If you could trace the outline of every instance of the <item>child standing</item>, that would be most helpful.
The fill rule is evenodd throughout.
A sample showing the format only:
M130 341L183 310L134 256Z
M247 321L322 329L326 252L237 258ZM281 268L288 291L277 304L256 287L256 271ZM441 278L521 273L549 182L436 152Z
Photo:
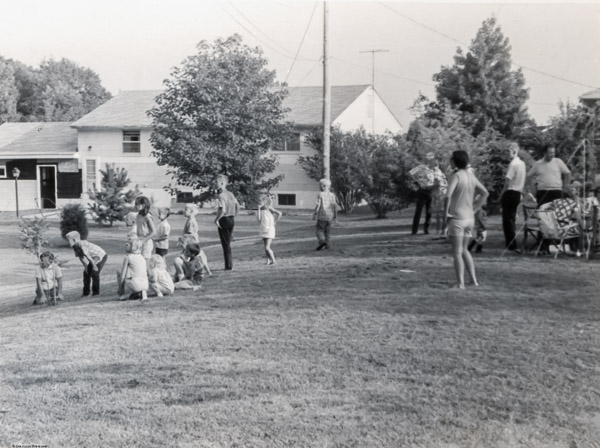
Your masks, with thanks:
M188 243L185 248L183 253L174 260L176 272L176 278L175 289L190 290L198 291L201 287L205 271L211 275L211 273L206 262L206 256L200 248L199 243Z
M156 230L156 234L154 238L155 245L156 249L155 248L156 253L164 258L168 254L169 244L169 237L171 229L168 221L167 220L170 215L170 208L159 208L158 211L158 215L160 222Z
M174 290L174 285L172 277L167 271L165 259L160 254L154 254L150 260L149 271L150 290L154 291L158 297L160 297L173 294Z
M282 214L282 213L272 207L272 200L269 194L261 197L259 207L257 213L257 219L260 224L260 236L263 240L267 261L267 265L275 264L275 259L274 254L271 248L271 243L275 237L276 231L275 226Z
M83 293L82 297L88 296L90 292L90 282L92 287L92 295L95 296L99 294L100 290L100 273L107 259L107 253L100 247L86 240L82 240L78 231L71 231L65 235L69 244L73 249L76 256L81 262L84 268L83 277Z
M316 249L318 251L329 248L330 240L330 231L331 225L337 221L337 212L335 195L329 191L331 183L328 179L320 179L319 184L321 192L317 197L316 206L313 216L313 220L317 220L316 229L316 235L319 243Z
M141 240L134 238L127 241L125 245L126 255L123 262L121 271L117 271L117 279L119 300L136 299L147 300L148 281L146 261L141 254L142 245Z
M198 211L198 207L194 204L189 203L185 205L184 211L184 215L187 219L184 225L183 232L184 239L185 238L191 237L195 243L199 243L199 238L198 234L199 226L196 217Z
M135 201L135 205L138 212L136 219L136 228L137 236L142 245L141 249L141 253L147 264L152 255L153 249L153 243L152 239L156 232L155 225L151 214L150 213L151 204L149 199L144 196L138 196Z
M51 303L56 304L56 300L64 300L62 289L62 273L60 268L55 262L54 255L50 252L46 251L39 256L40 262L36 269L36 297L33 304L45 304L49 298Z
M484 205L474 214L475 226L474 224L475 235L474 239L469 242L468 249L471 252L475 246L475 253L482 253L483 244L486 240L487 236L487 218L486 205Z

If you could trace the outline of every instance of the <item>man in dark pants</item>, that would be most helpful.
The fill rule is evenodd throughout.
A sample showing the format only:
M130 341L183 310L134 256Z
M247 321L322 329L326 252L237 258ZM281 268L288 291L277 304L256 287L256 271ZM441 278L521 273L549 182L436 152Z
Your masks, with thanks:
M435 157L433 153L430 153L425 156L427 166L424 166L415 168L415 171L422 167L422 170L418 172L418 178L415 178L415 182L419 188L417 191L417 205L415 209L415 216L413 217L412 234L415 235L419 230L419 223L421 220L421 214L425 207L425 222L423 225L423 232L425 235L429 234L429 225L431 222L431 202L433 190L435 183L435 179L433 171L433 167L435 166Z
M526 167L524 162L519 156L519 145L512 142L509 148L511 159L507 172L503 193L501 197L502 215L502 222L505 239L505 247L509 250L519 252L517 243L516 228L516 219L517 209L520 202L526 178Z
M215 219L215 223L217 227L224 255L225 270L232 270L233 264L231 246L232 235L234 227L234 218L237 214L239 209L239 203L233 194L227 190L228 178L224 175L219 175L216 179L216 186L219 193L217 197L217 214Z

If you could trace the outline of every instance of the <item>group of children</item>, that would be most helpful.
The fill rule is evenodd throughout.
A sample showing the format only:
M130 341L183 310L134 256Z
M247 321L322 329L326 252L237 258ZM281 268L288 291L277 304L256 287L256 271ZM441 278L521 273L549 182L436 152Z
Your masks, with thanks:
M169 251L169 240L171 229L168 220L170 213L169 208L158 208L159 223L157 227L150 212L151 202L146 196L139 196L135 201L136 213L130 213L126 218L126 225L133 227L128 234L122 266L117 275L119 300L147 300L148 295L163 296L173 294L176 289L199 291L206 275L212 275L205 252L200 248L198 233L199 227L196 217L199 208L194 204L187 204L184 210L185 222L182 236L177 240L182 252L173 260L174 272L173 276L168 272L166 258ZM98 295L100 291L100 274L107 259L107 254L101 247L86 240L82 240L79 232L72 231L66 234L66 239L83 266L83 296ZM40 255L40 263L36 271L36 297L34 304L45 303L63 299L61 269L51 252L45 252ZM275 224L281 216L281 212L273 208L270 195L263 195L257 211L257 218L259 225L259 234L263 241L268 266L276 263L275 255L270 245L275 237Z

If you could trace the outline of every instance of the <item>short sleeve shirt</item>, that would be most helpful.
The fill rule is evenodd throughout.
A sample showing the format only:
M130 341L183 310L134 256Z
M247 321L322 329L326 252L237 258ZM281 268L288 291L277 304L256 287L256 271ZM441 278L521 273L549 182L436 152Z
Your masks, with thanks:
M570 171L561 159L555 157L549 163L542 159L536 162L531 170L530 175L536 181L538 190L559 190L563 188L562 179L562 174L569 174Z
M526 178L526 167L524 162L519 157L515 157L510 163L507 172L506 177L508 180L508 185L507 189L522 192L525 184Z
M233 194L229 191L223 191L218 195L217 202L217 207L223 209L223 217L228 217L236 215L237 208L239 205L237 200Z
M328 191L322 191L317 198L316 204L320 206L317 215L317 219L321 221L333 221L335 214L336 201L335 196L332 192Z
M62 278L62 272L60 267L56 264L52 264L47 268L42 269L39 265L36 268L36 273L35 277L41 279L42 289L47 290L52 289L55 285L57 279Z
M84 255L85 250L96 264L100 262L104 257L106 253L102 248L86 240L81 240L74 245L73 248L76 256L80 258Z
M170 223L166 220L162 220L159 224L156 231L156 240L163 237L167 237L165 240L156 241L156 248L163 249L169 249L169 243L168 238L170 234Z

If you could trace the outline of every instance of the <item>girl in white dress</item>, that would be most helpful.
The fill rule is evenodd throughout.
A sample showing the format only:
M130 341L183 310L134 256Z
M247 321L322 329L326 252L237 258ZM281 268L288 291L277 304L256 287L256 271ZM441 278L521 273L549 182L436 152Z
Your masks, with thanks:
M257 219L260 226L259 235L263 240L267 261L267 265L275 264L275 258L271 246L272 241L275 237L276 232L275 227L277 221L281 217L282 213L272 207L272 200L270 195L263 195L260 200L259 207L257 213Z

